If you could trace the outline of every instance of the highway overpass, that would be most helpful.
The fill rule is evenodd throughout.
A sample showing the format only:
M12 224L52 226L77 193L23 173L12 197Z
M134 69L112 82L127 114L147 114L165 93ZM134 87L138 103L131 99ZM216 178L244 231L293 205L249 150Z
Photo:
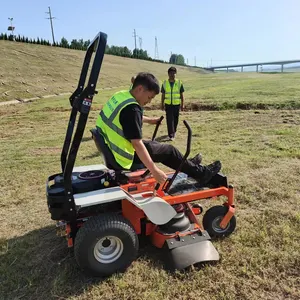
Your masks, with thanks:
M234 68L241 68L241 72L243 72L243 68L245 67L256 66L256 72L258 72L258 68L259 66L268 65L280 65L281 67L281 71L282 73L284 69L284 65L288 64L299 63L300 63L300 59L298 60L285 60L281 61L265 62L253 63L243 64L227 65L213 66L205 68L204 69L212 71L223 69L226 69L228 73L228 70Z

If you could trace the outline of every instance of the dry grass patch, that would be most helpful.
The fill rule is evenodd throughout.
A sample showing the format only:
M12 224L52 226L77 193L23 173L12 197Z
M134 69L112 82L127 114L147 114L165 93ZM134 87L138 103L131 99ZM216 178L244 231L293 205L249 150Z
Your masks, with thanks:
M193 130L193 143L191 156L201 151L206 164L217 158L223 162L223 170L236 188L237 214L237 230L231 237L214 243L222 258L218 264L209 264L173 274L166 272L162 263L162 253L149 244L142 246L139 257L125 274L118 274L103 280L87 277L77 267L72 252L68 251L65 240L55 236L55 227L48 214L45 195L45 181L48 175L59 171L60 148L62 144L69 115L68 100L61 98L56 101L49 99L29 104L0 108L1 148L0 166L2 171L0 175L1 238L0 243L0 299L189 299L299 299L300 255L299 251L300 201L299 177L300 173L300 159L299 111L285 111L277 110L259 111L184 112L181 117L188 120ZM96 99L78 155L77 165L101 163L101 160L88 130L94 126L98 113L97 107L102 102ZM175 144L184 152L186 135L185 127L181 123ZM151 137L153 126L144 125L145 136ZM158 135L164 135L167 129L164 123ZM146 114L159 116L161 111L151 111ZM206 200L205 208L213 204ZM56 105L63 109L53 109Z

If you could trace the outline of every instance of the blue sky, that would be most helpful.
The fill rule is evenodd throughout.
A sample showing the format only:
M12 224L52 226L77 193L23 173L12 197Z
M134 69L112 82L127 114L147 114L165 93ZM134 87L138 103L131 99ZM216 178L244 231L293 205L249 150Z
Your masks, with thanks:
M143 49L147 50L150 56L154 57L155 45L155 36L157 36L159 56L160 59L168 60L171 52L181 54L188 60L189 64L194 64L195 57L198 66L214 65L245 62L258 62L287 59L300 59L300 0L187 0L183 1L157 0L146 1L130 0L125 1L77 0L14 0L10 1L2 0L0 14L0 32L5 32L9 23L8 17L14 17L15 33L31 37L42 37L51 41L51 33L49 21L45 13L50 5L53 14L56 18L54 22L55 39L60 40L63 36L70 40L74 38L92 39L99 30L108 33L108 45L126 46L134 50L133 30L136 29L137 35L142 38Z

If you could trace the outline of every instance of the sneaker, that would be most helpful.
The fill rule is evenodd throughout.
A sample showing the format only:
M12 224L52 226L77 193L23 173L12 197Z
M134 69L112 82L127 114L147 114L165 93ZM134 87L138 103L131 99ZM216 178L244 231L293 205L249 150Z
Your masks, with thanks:
M205 168L204 175L204 176L199 179L199 182L204 185L205 184L207 184L212 178L214 176L220 171L222 166L220 161L216 161L204 167Z
M202 161L202 156L200 152L199 154L198 154L194 157L191 159L189 160L192 161L194 164L199 165L200 165Z

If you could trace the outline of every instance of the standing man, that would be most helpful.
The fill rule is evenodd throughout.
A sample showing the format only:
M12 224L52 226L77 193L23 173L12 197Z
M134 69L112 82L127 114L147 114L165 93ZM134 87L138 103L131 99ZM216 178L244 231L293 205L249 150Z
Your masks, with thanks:
M161 108L166 111L167 126L168 130L168 135L170 140L174 140L179 118L179 110L183 111L184 107L184 97L183 95L184 89L183 85L181 81L175 78L177 71L176 67L170 67L168 70L168 79L163 82L161 89L162 96L161 101Z

